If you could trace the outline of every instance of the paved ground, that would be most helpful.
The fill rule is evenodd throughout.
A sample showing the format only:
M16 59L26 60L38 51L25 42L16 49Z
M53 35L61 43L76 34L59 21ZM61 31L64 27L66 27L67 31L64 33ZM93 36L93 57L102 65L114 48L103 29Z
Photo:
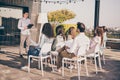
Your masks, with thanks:
M4 52L6 53L0 52L0 80L78 80L77 77L77 70L73 70L72 74L66 67L65 72L65 77L62 77L60 73L55 72L51 72L51 68L49 67L44 68L44 72L45 76L43 78L41 75L41 70L38 69L37 63L35 60L34 63L30 66L32 67L31 69L31 73L26 72L28 71L22 70L20 69L22 65L23 66L27 63L27 59L25 54L24 56L24 59L19 58L18 51L18 46L14 46L16 47L6 47L2 48L2 51L6 51ZM81 80L120 80L120 50L108 49L106 49L105 52L106 63L104 66L102 63L102 67L103 67L102 71L99 71L98 74L95 74L95 71L94 64L90 63L90 61L88 61L88 64L89 76L86 76L85 71L85 69L83 65L82 66L81 76Z

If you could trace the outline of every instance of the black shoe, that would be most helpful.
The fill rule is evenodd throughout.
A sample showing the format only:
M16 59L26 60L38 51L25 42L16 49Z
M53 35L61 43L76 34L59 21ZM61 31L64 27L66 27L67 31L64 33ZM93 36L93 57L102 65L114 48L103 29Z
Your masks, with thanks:
M23 55L20 54L20 58L23 58Z

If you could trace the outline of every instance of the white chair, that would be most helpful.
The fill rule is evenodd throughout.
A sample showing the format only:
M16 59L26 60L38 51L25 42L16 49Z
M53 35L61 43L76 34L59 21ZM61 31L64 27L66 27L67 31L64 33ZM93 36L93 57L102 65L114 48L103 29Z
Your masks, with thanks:
M58 52L56 51L50 51L53 61L54 66L55 65L57 60Z
M98 58L100 70L102 69L100 56L100 48L99 44L96 44L94 51L95 52L90 52L90 54L88 50L87 55L86 57L89 58L87 57L91 58L95 58L94 59L95 64L96 74L98 73L97 64L97 60L96 59Z
M81 63L83 61L85 62L84 65L85 65L85 69L86 69L86 74L88 76L87 61L86 60L88 60L86 59L86 50L88 49L88 45L85 46L82 46L83 48L79 48L78 53L80 53L81 50L80 49L82 49L83 51L85 51L85 53L76 57L76 58L72 58L71 60L70 58L65 58L65 57L62 59L62 76L64 76L64 63L67 63L68 64L69 63L71 65L72 62L74 64L74 63L77 63L77 68L78 68L78 80L80 80ZM70 67L70 71L72 71ZM84 47L86 47L85 49ZM76 64L75 64L76 65Z
M30 55L28 61L28 72L30 72L30 58L34 57L32 58L38 58L38 67L40 70L40 64L41 66L42 76L44 76L43 69L43 60L45 60L45 58L47 63L47 57L48 59L50 56L51 62L52 65L52 58L50 54L46 54L51 51L51 47L52 43L46 43L44 44L43 45L40 51L40 55L38 56L36 56ZM53 66L52 69L53 71Z

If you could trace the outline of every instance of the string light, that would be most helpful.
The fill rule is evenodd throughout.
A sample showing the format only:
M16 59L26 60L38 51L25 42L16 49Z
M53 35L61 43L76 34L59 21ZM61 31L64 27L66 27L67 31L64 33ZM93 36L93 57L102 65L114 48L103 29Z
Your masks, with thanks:
M85 1L83 0L40 0L40 2L51 3L57 4L56 3L62 4L66 3L66 4L70 3L74 3L82 1Z

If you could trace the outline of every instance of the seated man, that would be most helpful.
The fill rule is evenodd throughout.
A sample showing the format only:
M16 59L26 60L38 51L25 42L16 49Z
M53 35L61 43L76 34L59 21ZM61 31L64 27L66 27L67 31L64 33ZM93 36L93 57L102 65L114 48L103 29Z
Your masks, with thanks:
M77 30L78 34L75 38L72 43L72 45L69 50L66 50L66 48L63 48L63 51L59 52L58 57L57 68L59 72L60 70L61 65L62 67L62 58L64 57L69 58L73 58L81 55L87 53L85 51L86 47L84 46L89 45L90 41L88 37L86 36L84 32L85 30L85 25L82 23L78 22L77 25ZM79 51L81 53L78 53L78 49Z

